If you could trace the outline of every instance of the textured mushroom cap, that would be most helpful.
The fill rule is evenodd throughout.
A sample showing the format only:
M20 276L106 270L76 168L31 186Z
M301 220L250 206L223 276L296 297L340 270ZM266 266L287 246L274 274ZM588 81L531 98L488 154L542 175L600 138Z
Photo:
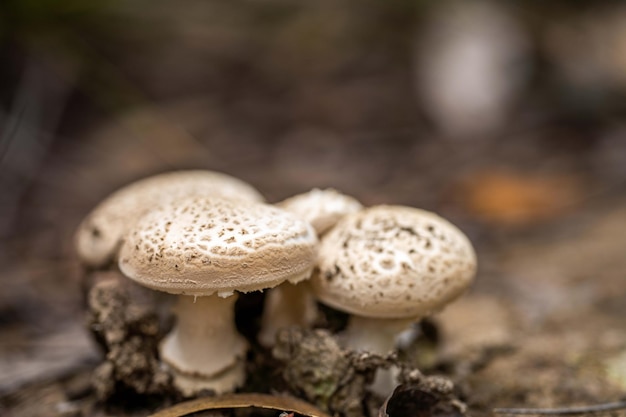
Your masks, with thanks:
M469 286L476 272L476 256L471 244L462 232L446 220L430 212L404 206L376 206L344 217L321 241L318 260L319 270L312 278L312 286L318 298L323 302L337 309L361 316L381 318L407 318L424 316L439 309L457 297Z
M141 218L125 238L119 254L119 265L122 272L128 277L149 288L176 294L208 295L218 291L218 295L227 296L235 290L245 292L273 287L287 280L297 282L310 276L316 258L317 238L311 226L293 215L276 207L258 203L235 202L204 197L189 197L182 200L171 202L151 211Z
M334 226L341 218L347 214L359 211L363 208L362 204L354 198L339 192L333 189L314 189L308 192L296 195L276 204L278 206L288 211L309 222L314 228L319 236Z
M264 202L264 198L250 185L236 178L217 172L202 170L190 170L170 172L146 178L130 184L116 191L100 203L81 223L75 235L75 246L81 261L87 265L96 267L104 265L114 257L125 231L143 214L156 205L191 195L204 195L242 201Z

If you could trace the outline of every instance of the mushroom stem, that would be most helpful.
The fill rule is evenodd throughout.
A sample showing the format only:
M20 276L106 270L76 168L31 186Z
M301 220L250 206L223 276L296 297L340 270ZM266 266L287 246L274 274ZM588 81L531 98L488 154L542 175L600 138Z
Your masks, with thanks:
M296 284L286 282L270 290L267 294L265 302L262 320L262 328L258 336L259 343L266 347L273 346L275 341L275 336L280 329L292 326L298 326L307 328L311 326L315 319L317 314L317 308L315 300L312 295L307 280Z
M214 294L209 296L197 297L183 295L179 296L175 309L178 320L174 328L163 341L160 348L162 360L178 372L207 379L231 368L244 357L247 349L247 344L243 337L238 334L234 325L234 304L237 298L236 294L225 299Z
M345 346L353 350L360 351L366 351L382 355L385 355L395 350L395 342L396 336L408 327L416 319L382 319L351 315L346 329L343 333L344 342Z
M395 347L396 337L412 323L416 320L414 318L406 319L383 319L364 317L355 315L351 315L349 319L348 326L342 336L344 339L344 346L355 351L365 351L381 355L385 355L395 351ZM392 367L388 369L379 369L376 374L375 379L370 388L371 391L382 396L389 396L397 384L396 378L398 371L396 367Z

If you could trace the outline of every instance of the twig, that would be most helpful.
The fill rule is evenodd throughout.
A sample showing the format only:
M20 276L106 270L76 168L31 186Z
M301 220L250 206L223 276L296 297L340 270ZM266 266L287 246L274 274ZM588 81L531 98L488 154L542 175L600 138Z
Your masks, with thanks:
M493 409L493 413L498 414L505 414L528 415L534 414L539 415L576 415L619 410L626 409L626 400L621 401L587 406L582 406L559 408L497 408Z

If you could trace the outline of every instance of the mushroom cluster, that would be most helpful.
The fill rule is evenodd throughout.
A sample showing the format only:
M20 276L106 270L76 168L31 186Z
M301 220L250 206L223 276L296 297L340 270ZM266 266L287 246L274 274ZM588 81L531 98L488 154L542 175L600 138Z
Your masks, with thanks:
M465 291L475 275L476 258L471 244L461 231L439 216L422 210L400 206L376 206L365 208L355 199L332 189L315 189L272 205L266 204L261 194L248 184L227 175L210 171L178 171L144 179L118 190L96 207L81 224L76 234L76 249L83 264L89 268L105 268L115 260L122 274L144 287L176 295L176 325L159 345L160 360L173 377L175 388L185 396L193 396L206 389L219 393L234 391L245 383L246 353L251 342L238 333L234 323L234 304L239 293L271 289L266 296L258 341L262 346L271 347L279 330L289 326L312 327L317 315L317 301L352 315L348 327L339 337L345 348L385 354L394 349L395 336L410 323L440 309ZM387 395L394 386L393 373L379 373L372 391Z

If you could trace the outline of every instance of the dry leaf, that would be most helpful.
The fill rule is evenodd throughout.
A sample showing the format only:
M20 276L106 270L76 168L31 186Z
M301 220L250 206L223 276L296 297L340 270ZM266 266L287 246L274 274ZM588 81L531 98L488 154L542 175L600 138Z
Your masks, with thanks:
M206 397L183 402L153 414L148 417L179 417L201 411L219 409L256 407L257 408L273 409L284 412L294 412L311 417L330 417L329 415L321 411L312 405L301 400L287 396L278 396L266 394L252 393L242 393L240 394L227 394L215 397Z
M563 213L570 207L580 201L580 184L577 178L562 176L540 175L500 170L493 170L475 173L469 176L460 186L462 202L469 212L486 221L511 226L521 226L555 217Z

